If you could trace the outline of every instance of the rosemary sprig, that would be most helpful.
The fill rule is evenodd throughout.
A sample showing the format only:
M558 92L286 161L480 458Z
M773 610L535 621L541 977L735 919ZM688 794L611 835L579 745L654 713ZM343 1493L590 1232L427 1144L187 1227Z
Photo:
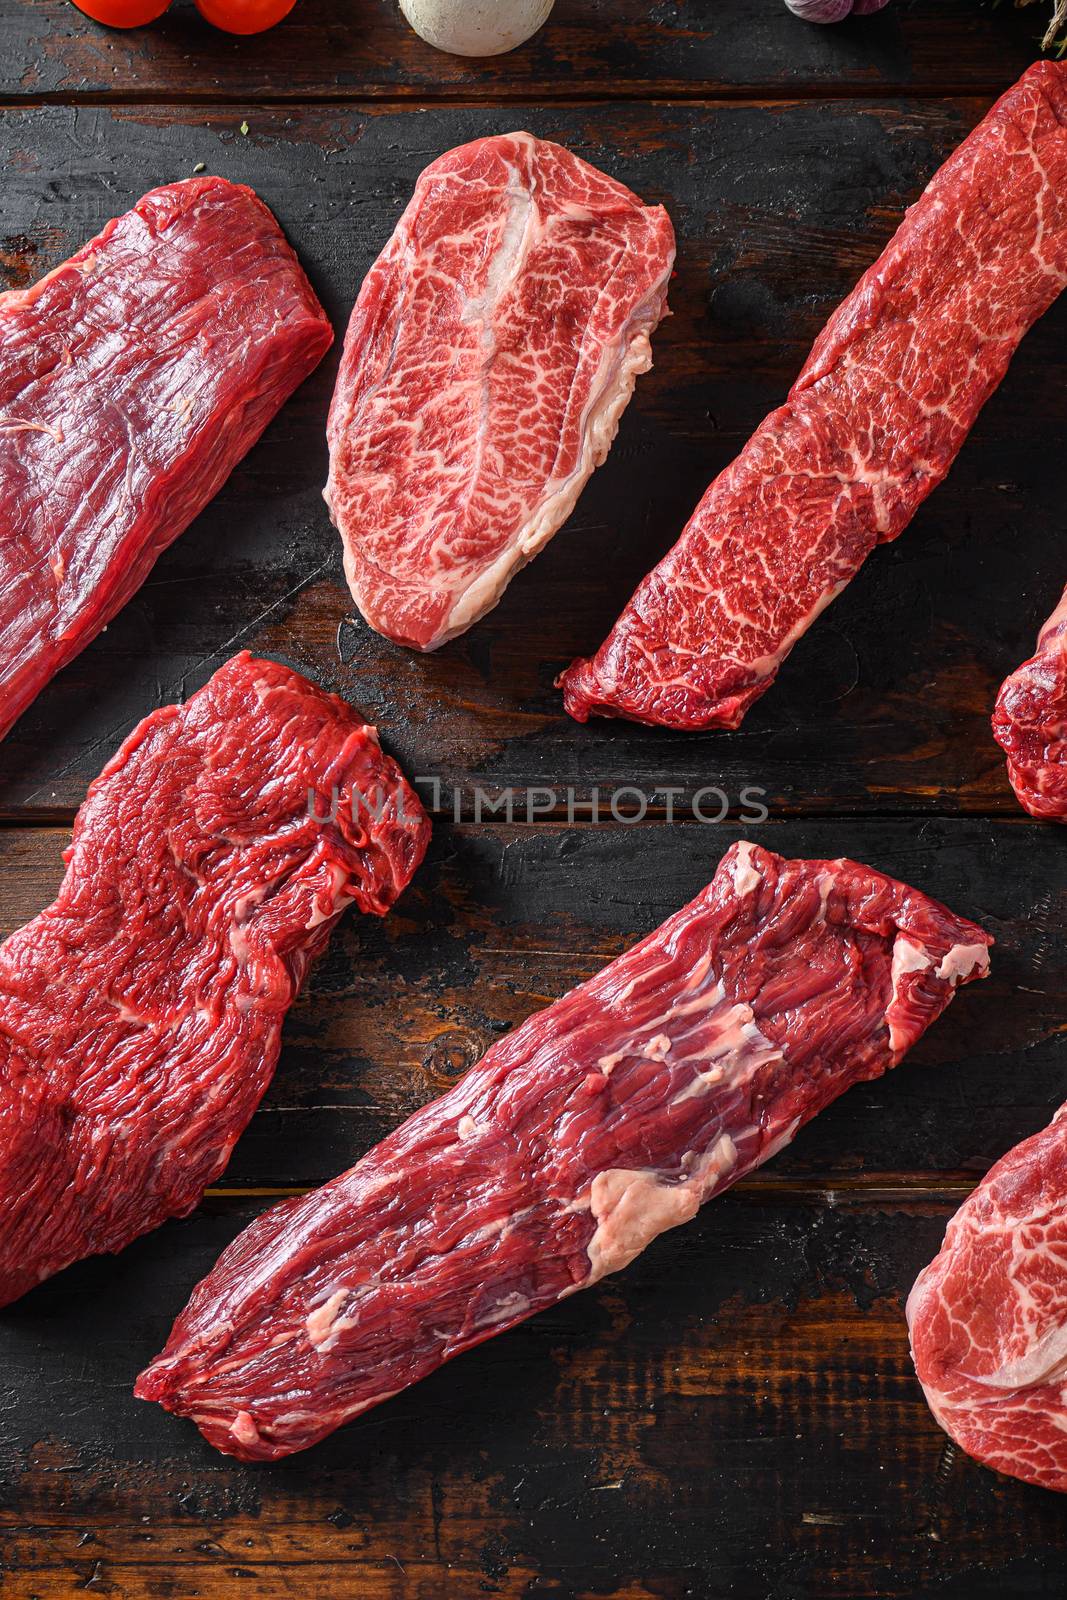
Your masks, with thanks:
M1046 51L1055 47L1058 55L1062 56L1067 50L1067 35L1057 39L1057 32L1067 21L1067 0L1054 0L1053 14L1042 40L1042 48ZM1035 0L1015 0L1016 7L1020 8L1033 3Z

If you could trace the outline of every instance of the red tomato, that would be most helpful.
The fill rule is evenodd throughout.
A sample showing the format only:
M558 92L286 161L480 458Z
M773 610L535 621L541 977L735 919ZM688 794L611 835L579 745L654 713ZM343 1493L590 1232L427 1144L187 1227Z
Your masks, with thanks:
M247 35L259 33L272 27L285 17L292 9L297 0L196 0L197 8L205 19L219 29L236 35Z
M170 4L170 0L73 0L79 9L94 20L110 27L125 29L139 27L154 21L163 14Z

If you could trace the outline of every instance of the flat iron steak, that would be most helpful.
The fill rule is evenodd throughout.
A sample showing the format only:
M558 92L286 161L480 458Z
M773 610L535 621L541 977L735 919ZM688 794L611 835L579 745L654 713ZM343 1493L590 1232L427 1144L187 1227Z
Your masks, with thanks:
M297 385L311 372L332 342L332 330L292 250L269 210L250 188L202 175L153 190L37 284L0 295L0 736L4 735L50 679L91 641L140 587L157 558L206 506Z

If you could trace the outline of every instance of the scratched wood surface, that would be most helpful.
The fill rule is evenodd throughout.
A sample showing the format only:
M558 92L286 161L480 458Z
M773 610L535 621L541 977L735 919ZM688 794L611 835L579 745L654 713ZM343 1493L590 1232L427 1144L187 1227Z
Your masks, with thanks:
M988 718L999 682L1027 653L1064 580L1061 460L1067 444L1067 300L1034 330L945 483L897 543L880 551L796 650L779 680L736 733L681 737L603 721L582 729L564 716L553 678L577 654L596 647L640 576L673 541L706 484L787 390L823 320L881 248L926 178L986 109L982 98L956 100L665 106L355 108L21 107L0 111L0 155L6 172L0 261L16 285L52 265L153 183L187 174L199 163L256 186L282 219L339 331L360 282L428 159L458 142L523 123L563 141L670 208L680 242L670 317L655 336L655 369L641 380L613 450L567 526L478 628L429 658L401 650L352 618L336 540L320 497L326 469L323 424L338 353L331 353L198 522L159 562L146 585L103 635L44 693L0 747L0 808L66 819L122 733L157 704L196 686L239 644L282 654L363 706L411 770L469 794L471 785L640 786L723 787L736 808L745 787L761 787L774 811L1015 812Z
M566 528L481 627L430 659L395 650L353 619L320 493L333 353L109 630L45 692L0 748L0 936L54 895L73 810L114 744L150 708L191 691L239 645L280 656L363 706L437 809L427 864L390 920L347 918L292 1014L276 1078L220 1185L189 1220L52 1280L0 1319L0 1596L352 1600L463 1600L486 1593L532 1600L995 1600L1063 1597L1067 1548L1064 1502L980 1469L947 1446L913 1382L902 1317L906 1293L971 1184L1006 1147L1044 1123L1065 1093L1067 893L1063 837L1021 817L988 732L989 705L1067 578L1061 467L1067 435L1067 303L1031 334L949 478L898 543L880 552L811 633L738 734L688 737L564 719L551 681L565 662L596 644L638 577L674 538L699 493L788 386L825 317L880 248L933 169L1036 53L1045 10L971 0L895 0L881 15L828 30L802 26L775 0L558 0L550 27L516 55L473 64L428 51L386 0L304 0L279 30L244 42L210 32L184 0L156 27L123 35L96 29L64 0L9 0L0 17L0 276L7 287L31 282L149 187L204 166L256 186L283 222L339 332L359 283L428 159L461 140L521 125L561 140L671 210L680 242L671 309L612 453ZM191 1428L131 1399L130 1383L223 1245L274 1196L325 1180L454 1079L500 1034L597 969L703 886L728 843L747 833L788 854L854 855L921 885L996 935L992 979L966 991L899 1070L837 1102L767 1169L656 1245L626 1273L473 1353L299 1459L258 1470L216 1456ZM566 799L626 784L647 796L647 819L630 826L565 817ZM474 821L475 786L514 794L514 820ZM719 827L692 818L693 795L721 787L733 816ZM739 823L746 790L761 790L769 820Z
M888 14L850 21L833 34L811 27L803 28L774 0L556 0L551 26L514 54L476 63L434 52L407 28L393 0L302 0L284 24L250 44L211 31L201 23L190 0L178 0L155 27L126 33L104 33L79 17L65 0L26 0L6 5L0 21L0 93L10 99L171 99L180 94L202 100L252 97L273 100L400 98L416 101L441 98L569 100L623 94L660 99L721 94L860 95L901 89L936 98L959 90L995 93L1033 59L1048 13L1043 3L1022 12L993 0L896 0Z

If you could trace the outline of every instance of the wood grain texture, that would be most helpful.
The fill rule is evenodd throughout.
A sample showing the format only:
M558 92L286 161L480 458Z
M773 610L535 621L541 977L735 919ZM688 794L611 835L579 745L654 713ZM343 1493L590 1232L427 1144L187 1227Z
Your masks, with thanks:
M428 160L463 139L522 126L562 141L671 210L681 246L671 308L612 454L555 542L474 632L429 659L388 646L352 615L321 493L333 354L102 638L53 684L0 748L0 935L32 916L55 892L72 809L121 737L149 709L189 693L242 644L285 659L363 707L412 774L442 784L432 850L413 887L387 922L348 915L288 1020L278 1075L221 1183L192 1218L51 1280L0 1319L0 1598L62 1600L84 1593L143 1600L475 1600L1062 1600L1067 1541L1062 1500L984 1471L947 1446L922 1400L907 1355L902 1303L968 1187L1008 1145L1043 1124L1064 1093L1067 884L1062 835L1021 818L987 725L996 686L1025 653L1064 581L1061 457L1067 432L1067 305L1031 334L949 478L898 544L879 553L801 645L739 733L687 736L563 718L553 676L599 641L636 581L675 537L697 497L790 384L823 320L867 267L936 166L1035 55L1044 10L970 0L896 0L880 15L824 30L798 22L775 0L558 0L550 27L517 54L477 64L432 53L404 26L391 0L301 0L284 26L250 41L214 33L180 0L156 27L125 34L98 29L65 0L14 0L0 13L0 287L29 284L149 187L204 166L256 187L280 217L340 333L359 284ZM275 1196L328 1178L458 1076L495 1038L600 967L702 887L741 831L786 854L854 855L916 883L994 933L993 977L965 992L898 1071L841 1099L768 1167L657 1244L628 1271L464 1358L302 1457L264 1469L224 1461L188 1426L132 1399L131 1382L220 1248ZM680 821L565 826L566 796L625 784ZM759 827L703 826L687 815L694 792L763 788L771 819ZM515 821L473 822L474 787L514 791Z
M913 1276L937 1247L950 1207L936 1200L850 1207L737 1192L714 1203L691 1226L662 1237L630 1270L479 1349L340 1432L307 1456L259 1470L214 1455L191 1427L131 1398L129 1375L155 1351L187 1290L251 1213L248 1208L209 1209L126 1252L102 1280L87 1267L45 1286L3 1319L5 1379L0 1397L6 1494L0 1517L3 1586L22 1599L61 1600L78 1593L147 1597L230 1596L440 1600L440 1596L612 1596L619 1600L679 1600L715 1596L873 1597L1055 1595L1063 1573L1062 1500L989 1473L951 1451L926 1409L910 1368L901 1306Z
M407 26L393 0L301 0L284 24L255 39L233 39L204 25L189 0L179 0L153 27L126 32L103 29L81 16L67 0L26 0L6 7L0 19L0 95L13 99L92 97L303 100L319 95L354 100L376 97L570 100L613 95L650 96L842 95L909 91L937 97L958 91L996 92L1034 60L1048 12L1042 4L1024 12L985 0L895 0L884 13L828 29L802 23L775 0L558 0L548 26L517 53L478 62L447 56L428 47Z
M987 718L1002 676L1023 658L1064 581L1061 457L1066 439L1067 303L1060 303L1029 337L949 477L898 543L880 551L794 652L776 684L736 734L681 735L600 721L580 729L563 715L553 677L575 655L597 645L636 581L673 541L702 490L786 390L824 319L887 240L905 206L986 107L976 98L930 103L457 108L378 113L333 107L280 110L37 108L0 115L0 152L7 172L0 260L12 285L35 278L151 185L189 173L197 162L254 185L278 213L340 331L363 274L388 236L421 168L443 148L521 123L563 141L671 210L681 245L669 319L655 336L655 369L640 382L614 448L567 526L481 625L429 658L384 642L351 614L337 540L319 495L325 474L324 422L336 352L288 405L209 510L159 562L147 584L104 634L45 692L0 747L0 806L7 814L67 817L119 739L142 714L194 688L238 645L280 655L365 708L411 773L461 785L469 808L471 784L660 789L721 784L736 807L745 786L762 787L775 814L853 811L1017 813Z

